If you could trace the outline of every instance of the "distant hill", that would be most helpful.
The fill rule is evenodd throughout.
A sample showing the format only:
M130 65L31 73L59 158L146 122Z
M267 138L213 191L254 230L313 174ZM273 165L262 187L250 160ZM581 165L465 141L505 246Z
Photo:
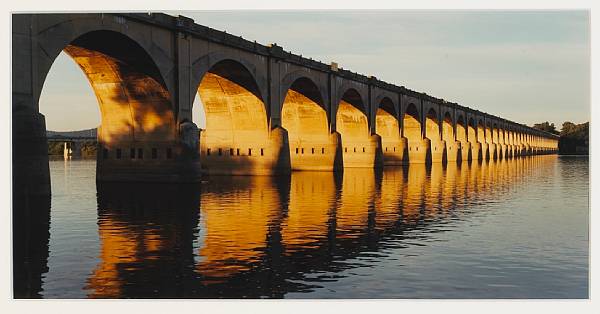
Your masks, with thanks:
M97 135L97 131L96 127L91 129L82 130L74 131L53 131L47 130L47 137L68 137L72 138L81 137L96 137Z

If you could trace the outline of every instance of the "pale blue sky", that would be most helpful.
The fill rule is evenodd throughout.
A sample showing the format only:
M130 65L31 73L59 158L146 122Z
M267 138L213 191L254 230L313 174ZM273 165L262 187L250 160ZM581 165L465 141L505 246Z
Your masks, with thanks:
M209 11L172 13L191 17L198 23L266 44L275 42L286 50L327 63L335 61L343 68L368 75L373 75L383 80L525 124L547 121L555 123L559 129L563 121L581 122L590 121L590 75L589 14L585 11ZM68 56L61 55L56 61L46 81L40 102L40 108L45 115L48 129L57 130L72 130L98 126L100 119L96 99L85 77ZM202 125L201 110L194 110L194 120Z

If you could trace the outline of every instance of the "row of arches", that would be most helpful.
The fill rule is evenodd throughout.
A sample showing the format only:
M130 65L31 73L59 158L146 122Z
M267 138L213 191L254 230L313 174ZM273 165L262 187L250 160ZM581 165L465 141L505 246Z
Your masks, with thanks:
M459 115L455 120L450 112L441 113L430 107L425 113L415 103L409 103L403 113L388 96L378 102L373 122L369 118L369 108L358 89L348 86L340 91L341 95L329 110L320 87L308 76L299 75L291 82L283 98L280 113L280 125L272 125L265 96L252 69L242 62L229 58L214 62L202 76L196 91L203 106L206 126L199 132L188 119L177 122L179 111L159 68L141 46L123 34L110 31L93 31L76 38L63 49L84 72L98 100L102 122L97 136L103 152L98 155L99 169L107 167L114 171L115 165L138 165L145 163L144 156L151 156L152 163L181 160L181 155L198 156L204 171L211 173L246 174L267 174L289 170L316 170L329 171L341 168L368 167L414 163L449 162L466 160L497 159L519 155L554 151L556 142L502 129L497 125ZM128 158L121 157L129 150L139 152ZM189 150L198 146L200 150L190 154Z
M535 145L527 135L502 129L497 124L470 117L467 121L463 115L458 115L455 123L450 112L445 112L441 119L437 111L431 107L421 118L417 105L412 103L408 105L401 119L390 98L384 97L378 105L375 117L375 134L371 133L365 105L357 89L349 88L341 95L334 118L336 129L332 130L325 104L318 87L309 77L299 77L290 87L285 96L281 111L281 125L287 134L291 170L332 170L338 167L350 168L418 163L498 159L541 152L549 152L556 147L553 142L540 142ZM212 80L212 69L199 86L200 99L209 101L206 112L207 125L201 143L201 150L207 169L219 172L230 172L238 165L241 172L269 169L278 157L264 158L252 158L252 150L260 147L262 157L270 138L266 112L254 87L247 84L248 80L231 76L219 84L208 85L205 81ZM241 65L228 62L230 73L246 71ZM232 124L237 113L250 120ZM230 155L230 159L223 158L222 151L236 152ZM239 154L237 145L246 145ZM216 132L225 132L229 136L219 136ZM220 151L219 155L210 154L216 149ZM280 147L275 145L271 150L277 151ZM236 157L241 163L232 162ZM230 117L224 120L223 115Z

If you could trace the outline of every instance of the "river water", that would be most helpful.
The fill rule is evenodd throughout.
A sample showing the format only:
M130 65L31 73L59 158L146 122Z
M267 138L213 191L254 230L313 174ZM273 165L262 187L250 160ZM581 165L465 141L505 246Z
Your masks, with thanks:
M326 172L296 172L286 177L212 177L197 185L95 184L95 160L50 161L52 192L47 262L43 271L40 296L47 298L588 298L589 265L589 168L588 159L579 157L535 156L506 161L428 167L415 165L377 170L347 170L338 175Z

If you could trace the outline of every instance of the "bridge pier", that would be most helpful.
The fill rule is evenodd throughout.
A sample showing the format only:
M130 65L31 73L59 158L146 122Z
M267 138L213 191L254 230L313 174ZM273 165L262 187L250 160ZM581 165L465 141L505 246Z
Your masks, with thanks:
M489 143L488 145L489 153L489 159L492 160L497 160L498 158L497 144L493 143Z
M70 158L81 158L82 156L82 150L81 152L82 147L80 143L79 143L75 141L71 142L64 142L63 145L63 155L65 159Z
M290 160L290 149L287 131L284 128L277 126L269 132L267 143L261 144L253 144L237 143L230 145L228 141L207 143L205 131L201 132L201 141L202 172L209 175L275 175L288 173L291 171ZM304 154L311 153L307 147ZM301 148L298 148L298 154L302 154ZM328 168L333 166L325 164L324 167ZM328 153L334 147L329 147Z
M343 168L375 168L383 166L383 158L381 150L381 137L376 134L370 136L366 142L349 142L345 143L342 137L342 144L343 148L342 152L343 164Z
M523 153L522 155L524 156L528 156L532 155L531 146L528 144L524 144Z
M482 160L482 146L480 142L472 142L471 145L471 160L473 161L477 161Z
M439 163L443 162L446 148L446 145L444 140L433 140L429 139L430 142L431 160L432 163Z
M461 161L467 162L472 159L471 152L471 143L467 141L463 141L465 142L460 142L460 157Z
M518 147L518 155L519 157L526 156L527 151L526 150L526 146L524 144L520 144Z
M48 151L46 136L45 116L40 113L34 112L30 107L20 106L13 111L12 124L12 150L13 194L14 198L25 197L47 196L51 193Z
M329 141L326 143L317 143L309 142L305 145L292 145L289 147L291 168L292 171L336 171L342 168L341 157L341 136L338 132L334 132L329 135Z
M506 159L507 149L507 145L505 144L498 144L499 150L498 159L501 160Z
M446 159L448 163L454 163L458 161L460 157L461 143L460 141L447 141L446 144Z
M427 138L423 138L420 142L412 144L409 142L409 164L422 164L426 163L431 162L431 141Z
M382 142L382 146L383 162L384 166L397 166L401 165L408 164L408 141L406 137L401 137L398 141Z
M479 159L480 160L486 161L489 160L489 147L488 143L482 142L484 143L480 143L481 147L481 151Z

